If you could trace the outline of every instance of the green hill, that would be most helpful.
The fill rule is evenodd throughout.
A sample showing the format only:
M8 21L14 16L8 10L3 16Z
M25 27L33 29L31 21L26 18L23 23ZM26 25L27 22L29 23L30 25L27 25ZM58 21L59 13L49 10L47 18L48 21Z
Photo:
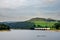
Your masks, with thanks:
M37 27L38 28L52 28L53 27L55 23L60 22L60 20L56 20L49 18L48 19L44 18L33 18L31 19L26 21L20 22L0 22L0 24L4 24L8 26L12 29L33 29Z
M58 21L53 19L47 18L49 19L43 18L33 18L27 21L30 22L31 22L35 24L37 26L35 27L40 27L40 26L44 27L48 27L48 28L53 26L53 25Z

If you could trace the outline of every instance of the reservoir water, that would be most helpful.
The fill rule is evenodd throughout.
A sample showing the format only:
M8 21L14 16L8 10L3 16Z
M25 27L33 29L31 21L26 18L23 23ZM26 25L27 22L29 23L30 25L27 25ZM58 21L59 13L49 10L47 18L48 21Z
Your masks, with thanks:
M4 32L0 32L0 40L60 40L60 32L55 32L47 31L35 30L10 30L12 31Z

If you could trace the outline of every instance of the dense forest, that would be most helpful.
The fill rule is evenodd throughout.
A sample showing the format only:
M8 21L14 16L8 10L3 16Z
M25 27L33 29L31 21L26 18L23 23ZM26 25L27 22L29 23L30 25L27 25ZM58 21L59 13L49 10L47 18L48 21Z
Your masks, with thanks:
M10 30L10 27L4 24L0 24L0 30Z

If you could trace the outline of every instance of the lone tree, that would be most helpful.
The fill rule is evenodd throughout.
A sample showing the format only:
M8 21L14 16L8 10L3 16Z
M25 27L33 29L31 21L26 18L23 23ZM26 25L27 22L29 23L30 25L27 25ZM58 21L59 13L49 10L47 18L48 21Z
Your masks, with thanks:
M60 22L56 23L55 22L54 26L57 30L58 29L60 28Z
M10 30L10 27L4 24L0 24L0 30Z

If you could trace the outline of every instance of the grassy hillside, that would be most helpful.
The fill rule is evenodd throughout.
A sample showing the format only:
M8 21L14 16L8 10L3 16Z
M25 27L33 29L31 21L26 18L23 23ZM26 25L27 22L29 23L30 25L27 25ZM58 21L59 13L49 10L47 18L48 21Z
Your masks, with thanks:
M57 22L52 22L40 21L33 21L33 22L36 26L37 27L39 25L44 26L42 27L48 26L46 27L51 27Z
M56 20L51 19L39 18L32 18L32 19L27 21L32 22L36 25L37 28L39 24L40 26L44 27L47 27L45 26L50 27L52 27L56 22Z

